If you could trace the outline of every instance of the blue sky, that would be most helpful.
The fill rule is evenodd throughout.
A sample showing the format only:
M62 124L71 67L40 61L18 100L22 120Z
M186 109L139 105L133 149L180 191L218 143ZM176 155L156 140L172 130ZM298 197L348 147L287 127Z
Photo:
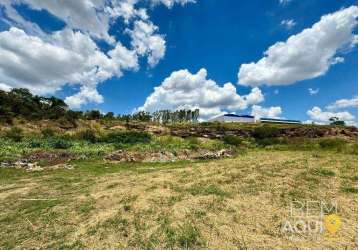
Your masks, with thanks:
M240 114L251 114L254 105L257 115L315 121L319 123L327 121L327 117L335 115L352 123L357 122L358 112L358 51L353 40L358 31L356 21L357 9L345 15L353 15L350 37L341 37L343 42L327 46L336 53L327 59L332 61L338 58L337 63L329 63L326 70L319 69L318 76L306 73L306 69L299 69L299 75L294 79L284 75L277 80L275 74L257 80L255 76L239 84L238 74L242 65L257 62L264 57L264 53L271 46L281 41L285 42L292 36L301 34L303 30L319 23L322 16L336 13L352 6L358 6L358 0L293 0L289 1L267 0L234 1L230 0L198 0L194 3L187 0L170 0L170 4L156 0L112 1L111 8L126 1L136 10L145 9L147 18L132 13L132 19L125 21L124 13L118 14L109 21L102 15L98 19L101 24L86 25L87 13L78 13L83 19L69 20L64 13L57 9L60 6L48 6L36 0L21 0L22 4L16 4L11 0L6 0L0 10L0 30L4 35L3 39L21 35L26 42L29 37L41 39L41 46L48 44L71 50L74 43L66 46L52 34L68 29L74 33L78 32L92 40L104 55L109 55L118 43L126 49L125 53L136 56L132 61L122 65L106 70L108 77L97 76L90 78L91 82L81 75L88 72L87 65L81 72L80 78L72 68L83 67L81 60L71 68L51 75L46 72L42 79L48 79L47 83L39 82L43 70L34 67L43 67L41 63L50 64L54 59L45 53L42 57L20 59L21 67L15 66L16 72L9 74L9 67L0 65L0 87L28 87L35 93L50 95L54 94L62 98L77 96L66 100L75 107L83 110L95 108L104 112L129 113L141 107L150 111L156 108L202 107L207 110L204 118L224 112L234 112ZM139 47L132 42L140 38L130 35L139 19L152 26L148 36L163 39L147 39L158 43L154 47L142 39ZM38 74L24 84L25 77L19 79L18 75L30 72ZM333 34L312 51L326 50L323 46L335 38ZM6 43L0 39L0 53L10 53ZM235 87L237 95L233 94L229 85L227 91L221 88L229 81ZM260 94L252 100L248 97L254 88L259 88ZM25 33L23 34L13 32L4 36L13 26ZM320 53L312 59L319 61L327 54ZM276 65L266 66L271 70L282 70ZM259 67L251 67L249 71L258 74ZM205 69L205 73L200 74L200 80L196 81L200 69ZM298 59L292 58L291 63L307 54L297 54ZM181 86L177 82L188 81L187 86ZM149 63L148 59L153 53L154 63ZM63 63L74 61L64 56ZM215 87L209 87L209 79L213 80ZM161 90L156 92L153 87L162 86ZM280 57L284 58L286 53L277 52ZM11 55L21 53L12 49ZM61 6L66 8L71 13L71 6ZM197 92L197 88L209 90ZM91 2L91 0L80 0L79 2ZM165 88L163 81L168 78ZM309 89L317 93L311 95ZM151 96L151 103L146 99ZM162 94L169 88L170 92ZM68 36L61 33L57 36ZM242 102L239 106L234 102ZM207 98L201 96L208 94Z

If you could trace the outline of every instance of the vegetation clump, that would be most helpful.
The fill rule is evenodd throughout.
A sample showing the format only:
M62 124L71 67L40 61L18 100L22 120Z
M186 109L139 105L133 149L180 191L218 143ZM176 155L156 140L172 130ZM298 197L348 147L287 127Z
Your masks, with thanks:
M112 132L107 135L104 139L104 141L108 143L123 144L129 144L131 145L143 143L148 143L151 141L152 137L149 133L145 132L137 131L123 131L119 132Z
M240 137L231 135L227 135L223 137L224 144L225 143L229 145L237 146L241 145L243 141L242 140Z
M261 140L262 139L278 137L280 134L280 132L278 128L271 126L263 125L265 126L262 126L258 127L253 130L252 135L255 139Z
M324 138L319 141L319 144L322 149L341 149L346 143L347 142L343 139L339 138Z
M61 138L54 138L49 141L50 146L55 149L68 149L72 147L73 145L71 141Z
M6 137L9 139L13 140L15 142L19 142L23 139L24 135L23 134L23 130L21 128L15 127L13 127L7 131L6 132Z

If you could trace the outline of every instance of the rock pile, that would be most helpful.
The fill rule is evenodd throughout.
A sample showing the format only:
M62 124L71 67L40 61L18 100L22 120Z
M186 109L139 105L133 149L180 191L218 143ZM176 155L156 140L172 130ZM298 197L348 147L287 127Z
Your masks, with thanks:
M335 136L342 137L353 137L358 136L358 128L354 127L345 127L323 126L300 126L282 128L278 129L278 137L298 137L315 138ZM221 126L202 127L198 126L191 127L177 127L171 128L170 134L174 136L178 136L183 138L192 137L201 137L213 139L219 139L227 135L233 135L243 137L251 137L254 131L253 129L233 128L225 128Z
M29 172L40 171L41 171L44 169L40 166L39 166L37 162L32 163L25 160L20 160L13 162L7 161L3 162L0 164L1 168L10 168L21 169L25 170Z
M179 151L174 154L174 153L166 151L152 152L137 152L120 150L109 154L104 158L108 161L115 162L173 162L179 160L198 160L219 159L233 156L233 152L227 149L224 149L216 151L213 151L201 149L196 151L184 150Z

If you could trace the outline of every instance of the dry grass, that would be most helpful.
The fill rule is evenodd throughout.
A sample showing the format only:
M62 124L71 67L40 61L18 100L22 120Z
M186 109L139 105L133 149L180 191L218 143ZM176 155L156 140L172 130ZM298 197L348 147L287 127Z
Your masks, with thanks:
M1 171L0 186L0 248L9 249L47 248L92 249L299 249L358 249L358 201L357 196L358 180L357 175L358 157L354 155L340 154L325 152L314 153L310 152L268 151L261 150L249 152L236 158L217 161L188 163L183 162L166 164L137 164L115 165L92 162L79 162L75 170L23 174L16 171ZM322 237L303 236L295 240L290 239L280 231L282 223L289 215L288 206L292 200L336 200L339 205L339 214L343 221L343 227L339 233L339 238L333 240ZM29 198L49 198L52 200L22 200Z

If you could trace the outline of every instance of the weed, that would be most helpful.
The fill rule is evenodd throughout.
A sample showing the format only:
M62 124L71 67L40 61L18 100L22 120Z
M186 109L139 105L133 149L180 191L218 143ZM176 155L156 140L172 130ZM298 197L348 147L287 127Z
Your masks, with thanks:
M224 191L215 185L213 184L212 184L208 186L196 185L191 186L187 191L193 195L216 195L222 197L228 197L229 195L229 193L225 191Z
M346 142L344 139L338 138L324 138L326 139L321 139L319 142L320 147L323 149L334 149L338 150L342 149Z
M46 128L41 130L41 135L42 133L43 138L47 138L54 137L55 135L55 131L53 129L49 128Z
M128 131L126 132L112 132L110 133L104 138L105 142L119 144L132 144L130 145L141 143L148 143L150 142L152 138L150 134L146 132Z
M352 193L357 194L358 192L358 188L347 186L343 187L341 189L342 192L347 193Z
M187 222L179 228L179 231L177 237L178 242L180 246L186 249L189 249L195 246L199 246L202 245L201 238L201 234L198 228L190 222Z
M86 202L79 207L79 212L82 214L87 214L91 211L95 209L95 208L92 201L87 201L89 202Z
M71 148L73 144L68 140L58 138L54 138L50 140L49 143L50 146L55 149L66 149Z
M336 175L334 171L322 168L318 168L316 169L315 169L312 171L314 175L322 176L331 177Z
M87 130L81 131L75 136L79 139L80 139L90 142L90 143L94 143L98 142L98 139L94 130L90 129L85 129Z

